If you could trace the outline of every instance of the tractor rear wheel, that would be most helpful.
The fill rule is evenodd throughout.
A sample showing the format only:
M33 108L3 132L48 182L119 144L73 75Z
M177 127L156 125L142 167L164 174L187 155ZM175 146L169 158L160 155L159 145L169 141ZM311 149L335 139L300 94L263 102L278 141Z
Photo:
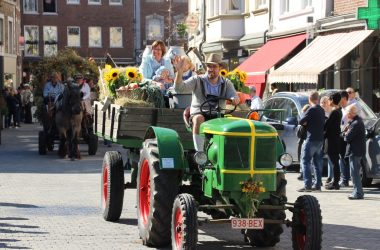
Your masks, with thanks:
M246 229L245 234L246 239L252 246L261 247L271 247L276 245L280 240L280 236L283 232L282 224L265 224L263 230L254 230ZM270 195L272 196L269 199L263 200L261 204L270 205L275 205L277 206L285 203L287 201L285 187L287 182L283 172L277 172L277 189L275 193ZM286 217L285 210L260 210L260 207L255 217L264 218L264 224L266 219L275 220L285 220Z
M38 147L40 156L41 155L46 155L47 151L47 140L46 135L44 131L39 131L38 142Z
M310 249L321 249L322 235L322 219L320 207L317 199L313 196L308 195L304 195L297 198L294 208L293 216L292 233L292 237L293 249L297 250Z
M192 195L188 194L181 194L176 197L174 202L172 214L172 225L171 229L172 245L172 250L180 250L185 249L189 250L196 249L198 235L197 212L197 208L195 200Z
M178 171L172 170L161 170L159 166L159 157L156 139L147 139L144 143L141 151L137 177L137 212L139 233L144 245L156 247L161 246L168 245L171 239L170 235L171 227L170 228L171 223L170 219L173 203L179 189L180 175Z
M124 172L122 158L119 152L115 151L108 151L105 155L103 161L102 173L101 186L101 206L103 217L106 221L115 221L119 220L122 211L124 194Z

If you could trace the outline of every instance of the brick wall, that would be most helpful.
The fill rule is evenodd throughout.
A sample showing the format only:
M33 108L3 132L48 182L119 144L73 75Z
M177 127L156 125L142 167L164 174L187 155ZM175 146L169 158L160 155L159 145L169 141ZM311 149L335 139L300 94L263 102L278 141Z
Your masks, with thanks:
M358 7L367 6L367 0L335 0L334 3L334 15L342 15L356 13Z

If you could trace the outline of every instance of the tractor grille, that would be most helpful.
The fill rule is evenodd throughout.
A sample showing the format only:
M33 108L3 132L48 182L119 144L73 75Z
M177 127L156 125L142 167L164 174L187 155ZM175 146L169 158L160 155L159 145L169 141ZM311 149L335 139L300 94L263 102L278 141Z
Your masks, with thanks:
M249 169L250 151L250 138L242 137L227 137L229 136L225 137L224 152L224 165L225 169Z
M276 162L276 138L274 137L259 137L261 138L256 138L255 155L255 164L254 169L261 168L275 168Z

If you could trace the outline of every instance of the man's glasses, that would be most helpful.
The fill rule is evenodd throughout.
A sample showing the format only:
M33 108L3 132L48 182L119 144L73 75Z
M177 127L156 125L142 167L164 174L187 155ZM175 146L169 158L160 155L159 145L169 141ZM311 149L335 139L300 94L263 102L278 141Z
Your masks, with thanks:
M348 95L349 94L355 93L352 91L347 91Z

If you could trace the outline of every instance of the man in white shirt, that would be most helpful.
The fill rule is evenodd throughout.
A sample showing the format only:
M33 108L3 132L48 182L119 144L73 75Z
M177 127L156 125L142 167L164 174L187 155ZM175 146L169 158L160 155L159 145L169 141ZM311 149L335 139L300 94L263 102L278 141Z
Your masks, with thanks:
M249 87L251 99L250 109L253 110L263 109L263 103L260 97L256 95L256 87L252 86Z
M83 76L82 74L77 74L75 77L76 84L81 88L81 92L83 93L82 101L84 105L83 105L85 110L84 111L85 114L89 116L91 116L93 112L92 110L91 103L91 90L88 84L84 81Z

